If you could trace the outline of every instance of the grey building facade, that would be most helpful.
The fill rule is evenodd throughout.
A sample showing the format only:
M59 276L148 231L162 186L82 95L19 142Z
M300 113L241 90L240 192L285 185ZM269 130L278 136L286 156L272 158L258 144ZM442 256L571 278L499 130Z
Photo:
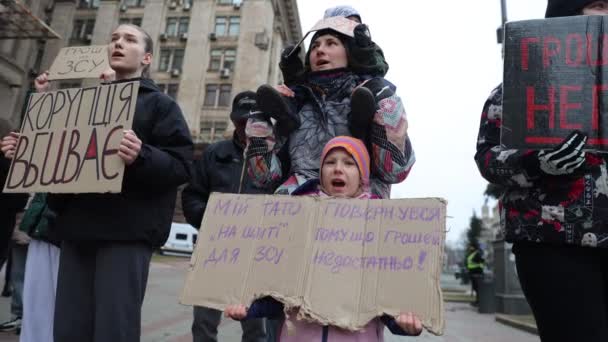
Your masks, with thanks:
M232 99L238 92L255 89L263 83L276 84L282 82L278 65L281 51L287 44L298 41L302 37L302 33L296 0L28 0L25 4L64 39L43 41L7 40L0 41L0 117L8 118L16 124L34 73L48 69L60 49L67 46L94 45L106 44L113 29L121 23L131 23L140 26L151 35L154 41L154 56L150 74L164 92L175 98L180 105L188 122L193 137L197 143L208 143L222 139L230 129L229 112ZM62 87L75 87L83 85L80 81L64 81L56 85Z

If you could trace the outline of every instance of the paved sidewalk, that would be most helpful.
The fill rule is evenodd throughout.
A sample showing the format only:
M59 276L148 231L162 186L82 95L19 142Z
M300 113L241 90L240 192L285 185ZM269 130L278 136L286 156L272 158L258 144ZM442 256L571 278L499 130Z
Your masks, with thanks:
M190 330L192 318L192 308L178 304L178 299L183 285L188 264L188 258L172 257L155 257L151 266L149 282L143 309L142 326L142 342L188 342L192 341ZM538 336L511 327L495 321L495 315L491 314L481 315L467 303L445 303L446 327L444 336L434 336L426 332L415 340L421 342L514 342L526 342L539 341ZM232 320L223 320L220 326L219 342L239 342L241 334L240 324ZM0 297L0 322L9 318L9 302L7 298ZM406 341L415 339L408 337L393 336L387 329L385 336L385 342ZM0 342L18 342L18 337L12 333L0 333Z

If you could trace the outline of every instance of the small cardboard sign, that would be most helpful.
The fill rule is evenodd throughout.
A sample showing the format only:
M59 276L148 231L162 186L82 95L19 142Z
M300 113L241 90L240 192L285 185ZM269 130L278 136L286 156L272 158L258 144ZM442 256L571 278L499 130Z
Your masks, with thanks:
M608 67L608 18L604 16L575 16L570 17L512 22L506 24L501 143L507 148L518 148L539 149L550 148L560 143L574 130L580 130L588 135L587 146L590 150L608 150L608 113L606 109L608 104ZM492 113L487 113L492 120Z
M84 46L68 47L62 48L50 68L48 78L50 80L72 79L95 78L99 78L103 71L109 68L107 45L100 45L98 46Z
M24 117L16 150L3 192L95 193L111 192L116 193L121 191L124 168L124 163L118 155L118 147L123 136L123 131L131 128L134 114L139 85L139 81L135 81L77 89L65 89L53 92L35 93L30 96Z
M302 43L310 33L325 29L332 29L347 36L354 37L354 29L359 23L349 19L342 17L337 16L335 17L331 17L318 21L301 39L295 46L290 55L295 51L298 46L302 44Z
M297 309L297 318L331 325L353 331L362 329L369 321L385 313L391 315L411 311L419 316L425 328L435 334L442 334L444 327L442 291L439 284L445 236L445 201L437 198L417 199L371 200L281 196L277 195L241 195L213 193L208 202L184 288L180 300L183 304L204 306L222 310L229 304L249 304L257 298L269 295L284 303L287 309Z

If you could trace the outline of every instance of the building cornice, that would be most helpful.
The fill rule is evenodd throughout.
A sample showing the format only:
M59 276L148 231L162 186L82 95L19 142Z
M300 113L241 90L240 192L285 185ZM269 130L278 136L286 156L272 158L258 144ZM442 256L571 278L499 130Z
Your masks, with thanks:
M289 24L290 30L290 34L294 41L295 42L299 41L302 37L303 33L302 32L301 24L298 9L297 0L283 0L285 5L287 19Z

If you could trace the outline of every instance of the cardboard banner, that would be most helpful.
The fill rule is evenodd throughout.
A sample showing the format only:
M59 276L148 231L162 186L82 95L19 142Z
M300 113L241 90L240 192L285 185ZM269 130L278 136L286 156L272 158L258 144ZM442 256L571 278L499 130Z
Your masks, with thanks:
M124 168L124 163L118 155L118 147L123 136L123 131L131 128L135 109L139 85L139 81L135 81L77 89L67 89L44 93L35 93L30 96L27 109L24 115L21 134L3 192L95 193L112 192L116 193L121 191Z
M505 47L503 108L501 142L508 148L521 148L540 149L552 147L562 142L572 130L580 130L588 135L587 147L591 150L608 150L608 114L606 109L608 92L608 67L608 18L604 16L578 16L541 20L535 20L506 23ZM487 113L492 120L492 113Z
M66 47L61 49L49 70L48 80L74 79L91 78L98 79L103 71L109 68L107 45L100 45L98 46Z
M287 308L299 308L297 318L329 324L350 330L359 330L374 318L383 314L396 315L403 311L412 311L420 317L425 328L435 334L443 334L444 324L442 293L439 282L444 248L446 203L440 199L363 200L269 195L241 195L213 193L209 199L183 292L180 299L182 304L204 306L222 310L229 304L250 304L254 299L269 295L284 303Z

